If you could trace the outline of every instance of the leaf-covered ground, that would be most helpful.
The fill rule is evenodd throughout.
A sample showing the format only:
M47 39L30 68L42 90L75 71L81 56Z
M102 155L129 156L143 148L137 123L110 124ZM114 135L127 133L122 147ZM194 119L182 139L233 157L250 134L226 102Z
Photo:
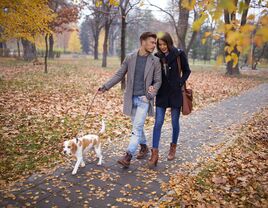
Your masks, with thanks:
M118 67L119 63L117 59L113 58L109 60L110 67L106 69L100 68L100 61L94 61L91 59L65 59L50 61L48 74L43 74L43 66L34 66L30 64L7 59L0 59L0 133L1 137L0 156L1 156L0 167L1 185L12 182L40 170L47 171L59 164L64 160L60 153L63 141L76 135L81 122L84 118L87 108L91 101L95 92L100 85L111 76ZM193 71L189 81L189 85L194 91L194 106L195 110L206 106L207 104L221 100L230 96L235 96L243 91L255 86L261 82L267 80L267 72L265 71L255 74L243 75L236 77L226 77L222 71L213 69L209 70L201 70L197 67L192 66ZM131 130L130 120L122 114L122 93L119 85L104 95L98 95L87 118L84 132L96 133L99 131L102 117L106 119L107 130L103 138L112 140L119 137L123 139L128 139L127 136ZM147 128L152 129L153 118L147 120Z
M163 207L196 207L200 208L221 207L235 208L240 207L268 207L268 150L268 108L264 108L261 112L256 114L250 121L242 125L240 129L235 136L237 138L234 143L217 156L216 159L206 163L197 174L192 174L180 173L171 178L170 182L164 186L164 190L168 191L169 194L156 206ZM142 204L146 207L152 205L156 205L152 202Z

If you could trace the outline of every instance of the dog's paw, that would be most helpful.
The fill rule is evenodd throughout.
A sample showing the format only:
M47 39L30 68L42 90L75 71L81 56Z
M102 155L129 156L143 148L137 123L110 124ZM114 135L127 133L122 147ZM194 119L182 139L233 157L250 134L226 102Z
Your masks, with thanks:
M97 163L98 167L99 166L103 164L100 162Z
M83 163L85 162L81 163L81 167L85 167L85 163Z
M77 171L72 171L72 175L76 175Z

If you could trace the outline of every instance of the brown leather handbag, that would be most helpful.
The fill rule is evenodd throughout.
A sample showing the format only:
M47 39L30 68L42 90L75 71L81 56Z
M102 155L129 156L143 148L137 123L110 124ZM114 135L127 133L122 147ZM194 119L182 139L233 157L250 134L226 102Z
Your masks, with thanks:
M183 104L182 105L182 113L183 115L187 115L191 113L193 104L192 105L193 101L193 93L192 89L187 89L186 85L186 81L185 83L182 87ZM180 57L178 57L177 59L179 74L180 79L182 75L182 71Z

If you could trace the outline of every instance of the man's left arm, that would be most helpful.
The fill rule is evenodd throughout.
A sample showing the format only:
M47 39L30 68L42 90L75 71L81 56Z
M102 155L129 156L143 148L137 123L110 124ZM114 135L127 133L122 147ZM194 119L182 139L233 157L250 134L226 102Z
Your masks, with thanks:
M153 86L152 84L153 90L149 92L150 99L153 99L156 95L158 91L161 86L162 82L162 78L161 65L159 60L154 60L154 67L153 82Z

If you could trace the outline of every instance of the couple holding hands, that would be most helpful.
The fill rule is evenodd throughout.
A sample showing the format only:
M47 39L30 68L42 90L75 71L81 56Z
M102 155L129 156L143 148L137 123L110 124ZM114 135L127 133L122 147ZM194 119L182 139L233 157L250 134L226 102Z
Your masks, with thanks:
M150 32L146 32L140 35L140 48L136 51L128 55L123 62L119 70L115 73L113 77L104 84L98 90L99 93L103 93L121 81L127 73L126 87L124 95L123 113L131 117L132 123L132 132L126 152L122 158L117 162L128 169L132 158L140 145L140 149L136 157L138 159L142 159L146 157L149 151L144 131L144 124L147 116L154 116L154 100L156 105L153 133L151 156L148 162L150 168L156 166L158 161L158 151L161 134L161 129L164 122L165 113L167 108L171 108L172 126L172 139L169 152L167 159L172 160L175 158L176 148L180 130L179 120L181 112L182 102L182 87L189 76L191 72L186 55L183 50L178 49L174 47L172 38L169 33L164 33L159 37L154 33ZM179 76L178 61L178 57L181 61L182 77ZM156 46L157 48L157 53L153 54Z

